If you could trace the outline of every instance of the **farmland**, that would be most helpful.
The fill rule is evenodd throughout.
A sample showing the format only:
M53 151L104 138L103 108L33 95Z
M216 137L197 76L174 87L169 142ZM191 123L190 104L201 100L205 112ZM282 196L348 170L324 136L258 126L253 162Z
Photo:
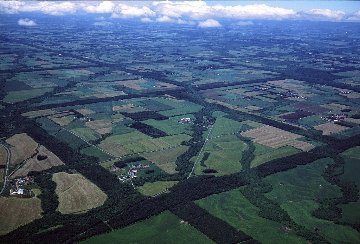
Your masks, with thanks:
M59 205L58 209L61 213L65 214L76 213L81 213L100 206L104 203L107 197L98 187L79 174L70 174L61 172L53 175L53 179L56 183L56 193L59 199Z
M332 198L341 195L340 189L335 186L330 184L322 178L321 174L328 164L332 163L331 159L326 158L314 162L307 166L302 166L286 172L276 174L265 179L273 186L273 190L267 194L269 198L279 203L282 208L286 211L295 222L310 230L316 228L320 229L318 233L331 242L346 242L353 243L359 241L360 235L354 230L349 227L342 226L330 221L319 219L315 217L310 213L319 207L319 203L314 199L319 199Z
M243 231L247 234L264 243L277 243L281 242L296 243L306 243L306 241L298 237L293 233L284 231L281 224L263 218L258 215L259 210L244 197L239 190L235 190L211 196L196 202L200 207L205 209L215 216L227 222L231 225Z
M159 181L160 182L150 183L146 183L138 189L143 195L150 196L154 196L164 191L165 191L173 186L178 182L174 181L167 181L163 182Z
M14 173L11 177L14 178L21 176L27 176L29 172L34 171L41 171L46 170L52 167L62 165L64 164L58 157L46 148L44 146L40 146L37 150L37 151L36 155L35 155L26 161L24 165Z
M281 9L273 8L279 3L261 4L267 17L254 15L254 19L242 20L247 11L257 12L259 8L221 7L225 3L189 2L140 3L92 2L46 3L26 2L19 4L0 4L0 143L6 148L0 147L0 232L0 243L74 243L81 242L172 243L359 243L360 136L360 72L359 25L356 21L357 1L336 13L337 20L328 11L310 10ZM11 157L9 166L5 164L7 155ZM35 11L35 6L41 6L41 11Z
M150 243L161 243L165 242L168 243L212 243L207 237L187 223L182 221L174 215L167 211L159 215L135 224L123 229L115 231L86 240L85 243L96 243L100 242L115 243L121 242L128 243Z
M41 208L41 203L40 199L36 198L24 199L20 198L8 197L0 197L0 213L1 211L0 220L0 235L3 235L9 232L14 230L20 226L25 225L36 219L41 218L42 209Z

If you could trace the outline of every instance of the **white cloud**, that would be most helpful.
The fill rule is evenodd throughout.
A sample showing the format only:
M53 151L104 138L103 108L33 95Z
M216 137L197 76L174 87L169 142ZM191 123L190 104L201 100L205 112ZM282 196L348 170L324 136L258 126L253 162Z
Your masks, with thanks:
M19 19L17 23L19 24L17 25L24 26L35 26L37 25L36 22L27 18L23 19Z
M48 2L44 1L46 2L38 2L36 3L22 6L21 11L26 12L36 12L38 11L46 14L53 15L61 15L75 13L77 9L77 5L75 3L69 2L63 2L59 3L55 2Z
M154 22L153 21L153 20L147 17L143 18L141 18L141 22L146 23Z
M237 25L242 26L250 26L255 24L251 21L239 21L237 24Z
M221 27L221 24L217 21L213 19L207 19L207 20L199 22L198 26L202 28L208 28L217 27Z
M312 9L310 10L302 13L303 17L311 19L321 19L336 20L340 20L344 18L346 14L343 11L326 9Z
M360 20L360 13L348 14L340 10L320 9L313 9L306 11L296 11L290 8L275 7L264 4L242 4L241 0L238 5L227 5L219 1L214 5L210 5L204 1L172 1L150 2L112 1L92 2L94 1L52 1L0 1L0 12L12 14L27 12L40 12L51 15L63 15L83 12L87 13L108 14L113 18L137 18L144 22L156 21L163 22L171 22L181 24L189 24L194 23L193 21L202 22L208 19L235 19L240 21L263 19L279 20L288 19L327 20L334 21L356 21Z
M0 1L0 12L3 12L7 13L12 14L18 13L25 4L25 2L17 1Z
M360 10L348 16L346 20L351 21L360 21Z
M173 22L174 22L174 20L167 16L163 16L156 18L156 22L168 23Z
M120 3L115 9L111 17L114 18L124 18L143 17L147 17L156 15L155 12L146 6L141 7L131 6L126 4Z
M84 4L82 5L85 12L92 13L112 13L115 7L115 4L112 2L108 1L104 1L96 5L88 5Z

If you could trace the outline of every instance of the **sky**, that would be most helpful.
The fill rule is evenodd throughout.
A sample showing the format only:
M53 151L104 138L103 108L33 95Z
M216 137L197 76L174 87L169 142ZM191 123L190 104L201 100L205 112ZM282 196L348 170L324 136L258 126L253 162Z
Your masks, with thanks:
M102 19L94 24L99 26L111 24L114 20L131 19L137 20L143 23L171 23L185 25L196 25L201 28L220 27L224 24L224 20L229 20L237 22L241 25L250 25L253 20L305 20L360 22L360 1L338 1L330 0L316 1L312 0L298 1L248 1L245 0L241 1L129 1L18 1L0 1L0 13L4 14L21 15L18 24L24 26L33 26L37 25L36 20L22 17L27 14L40 13L47 15L57 16L78 15L101 15Z

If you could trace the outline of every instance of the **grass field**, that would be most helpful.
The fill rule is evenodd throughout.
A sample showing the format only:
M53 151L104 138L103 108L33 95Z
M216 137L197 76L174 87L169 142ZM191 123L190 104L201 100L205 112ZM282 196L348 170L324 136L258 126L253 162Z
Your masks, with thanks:
M143 153L142 155L147 159L154 163L160 168L166 172L171 174L176 173L176 160L178 156L179 156L186 151L188 147L186 146L179 146L174 148L168 149L166 149L162 151L147 153Z
M14 103L26 100L43 95L44 94L53 90L53 88L40 88L36 89L33 89L16 91L12 91L10 92L4 97L3 102L8 103Z
M56 183L56 191L55 191L58 196L59 202L58 211L64 214L77 213L82 213L93 208L99 207L104 203L107 198L106 194L101 191L98 187L80 174L70 174L63 172L53 174L53 179Z
M5 148L1 146L0 147L0 166L3 165L5 165L7 160L7 152Z
M144 243L148 244L152 243L156 244L161 243L167 244L174 243L213 243L210 239L187 223L181 223L181 220L176 216L168 211L166 211L156 216L151 218L137 223L119 230L112 231L112 232L93 237L83 242L86 243L115 243Z
M344 170L344 174L340 178L348 181L352 181L356 184L358 189L360 189L360 179L359 175L360 169L360 146L354 147L347 150L341 154L345 160ZM347 223L354 224L360 224L360 199L356 202L352 202L344 205L339 205L342 209L342 220Z
M213 195L197 201L196 202L199 206L205 209L212 214L228 223L237 229L239 229L262 243L306 243L306 241L297 236L292 232L283 232L282 225L276 222L259 217L258 213L259 209L250 203L237 188L235 190Z
M240 140L237 136L233 135L227 135L216 138L210 139L207 143L202 153L199 158L199 161L203 158L204 153L210 153L208 159L204 162L207 167L202 167L198 161L195 171L195 174L199 175L204 173L201 171L207 168L214 169L218 172L217 175L222 175L234 173L240 171L242 167L240 161L242 157L242 153L247 147L245 143ZM192 159L196 161L196 158Z
M41 171L46 170L52 167L62 165L64 164L56 155L43 146L38 147L38 153L33 157L27 160L25 164L14 173L11 177L11 178L15 178L21 176L26 176L31 171ZM40 160L39 161L38 156L46 156L46 159Z
M347 156L353 158L360 159L360 146L356 146L358 147L354 147L349 149L342 153L343 156Z
M170 188L176 184L177 184L177 181L160 181L156 182L152 182L154 183L146 182L143 186L139 187L138 186L138 191L144 195L147 196L153 196L169 188Z
M242 125L243 124L239 122L234 120L223 117L219 117L215 120L217 121L214 123L211 135L211 137L216 137L221 135L232 134L240 131Z
M102 151L96 147L92 146L88 146L90 147L86 147L80 150L80 153L90 156L94 156L94 157L98 158L99 161L104 161L108 160L112 158L113 157L109 155Z
M42 212L40 199L36 198L27 198L5 197L0 197L0 235L3 235L17 228L22 225L29 223L36 219L40 218Z
M11 152L11 164L18 164L20 163L34 154L36 149L38 145L33 139L26 134L24 133L20 133L22 134L16 134L5 141L13 147L10 148Z
M275 174L266 178L266 181L270 183L274 188L271 192L266 194L267 197L279 203L282 208L287 211L290 216L297 224L302 225L309 230L313 230L315 227L319 229L319 234L332 243L358 243L360 240L360 234L350 227L346 226L338 225L332 222L315 218L311 214L312 211L318 207L318 203L313 199L322 198L326 198L337 197L341 195L340 188L327 182L322 176L327 164L332 163L332 159L326 158L315 161L308 165L296 167L297 168Z
M275 149L265 146L260 144L254 143L255 147L255 153L254 151L255 156L254 160L251 163L251 167L255 167L271 160L291 155L297 153L301 152L301 150L294 148L290 146L286 146Z
M170 117L169 119L165 120L152 120L154 119L144 121L144 123L152 126L158 129L163 131L169 135L182 134L182 133L189 134L191 133L191 124L182 124L178 121L182 118L189 118L193 119L193 115L189 114L186 115Z
M82 128L76 128L71 130L71 132L72 132L83 139L83 140L88 141L95 140L101 138L99 134L96 133L96 132L89 128L84 128L84 127Z
M175 135L158 138L152 138L138 131L134 131L129 133L118 135L113 135L108 137L99 144L99 147L110 153L116 156L121 156L133 153L150 152L172 147L179 145L182 141L186 141L192 138L188 135L184 134Z

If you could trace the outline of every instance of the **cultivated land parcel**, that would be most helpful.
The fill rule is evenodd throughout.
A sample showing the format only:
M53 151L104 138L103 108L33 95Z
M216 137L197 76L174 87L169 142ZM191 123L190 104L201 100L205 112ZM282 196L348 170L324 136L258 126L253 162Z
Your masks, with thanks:
M63 242L210 243L360 243L359 167L360 163L360 72L359 25L354 23L282 22L260 21L248 26L231 25L218 29L201 29L195 26L168 24L141 24L125 20L104 26L93 25L94 19L81 19L75 24L71 19L39 16L39 25L30 29L13 25L17 20L11 17L2 18L3 24L0 29L0 138L1 142L0 153L0 242ZM47 18L51 18L51 24L45 25Z

